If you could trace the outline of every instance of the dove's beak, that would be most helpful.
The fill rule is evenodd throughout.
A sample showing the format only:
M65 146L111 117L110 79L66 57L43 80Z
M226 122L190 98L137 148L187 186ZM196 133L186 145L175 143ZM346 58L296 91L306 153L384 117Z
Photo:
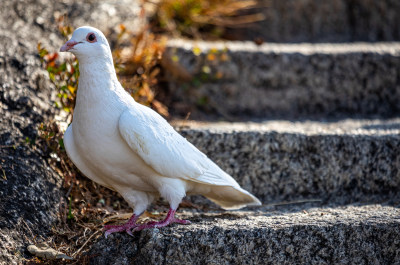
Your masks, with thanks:
M79 43L80 42L77 42L71 39L72 40L68 40L60 49L60 52L66 52L73 48L75 45Z

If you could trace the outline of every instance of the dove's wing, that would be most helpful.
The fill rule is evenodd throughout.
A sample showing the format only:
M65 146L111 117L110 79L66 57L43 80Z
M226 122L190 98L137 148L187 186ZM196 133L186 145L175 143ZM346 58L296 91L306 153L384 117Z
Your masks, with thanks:
M240 188L237 182L230 176L221 169L205 155L178 133L160 116L152 110L139 104L135 104L133 109L129 109L123 112L119 120L119 131L126 143L149 165L156 171L165 177L176 178L180 178L196 182L221 186L231 186L236 188Z

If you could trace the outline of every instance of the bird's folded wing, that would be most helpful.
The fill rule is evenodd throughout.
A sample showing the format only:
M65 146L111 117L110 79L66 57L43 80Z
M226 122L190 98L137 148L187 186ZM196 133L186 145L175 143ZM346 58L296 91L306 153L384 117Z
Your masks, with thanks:
M221 169L205 155L178 133L160 116L151 110L137 104L134 109L129 109L123 112L119 120L119 130L122 137L134 152L136 152L143 160L157 172L163 176L173 178L180 178L206 184L222 186L228 186L239 187L236 181Z

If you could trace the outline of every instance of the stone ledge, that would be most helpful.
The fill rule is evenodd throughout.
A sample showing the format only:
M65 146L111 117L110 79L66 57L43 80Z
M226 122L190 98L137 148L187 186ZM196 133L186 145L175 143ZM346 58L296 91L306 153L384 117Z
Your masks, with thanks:
M247 42L199 42L179 40L171 40L164 61L164 66L169 72L168 76L172 102L177 102L177 112L184 117L189 111L194 119L205 119L195 110L199 108L213 116L222 117L229 120L242 119L249 117L270 118L348 117L392 117L400 114L400 96L399 91L400 43L379 43L369 44L365 43L343 44L264 44L260 46Z
M273 121L261 123L221 123L185 124L191 127L179 130L186 138L206 154L223 169L230 174L245 188L257 196L264 202L274 202L307 199L318 199L343 204L353 202L379 202L394 199L400 191L400 175L398 169L400 165L400 139L398 118L387 121L349 120L334 122L318 122L307 121L301 122Z
M261 39L265 41L286 42L337 42L360 41L385 41L400 40L400 17L397 15L400 11L400 5L398 1L394 0L369 1L363 0L333 0L329 1L309 0L296 1L288 0L258 0L261 7L254 11L262 13L266 19L255 24L257 25L244 28L234 28L226 33L232 38Z
M227 49L228 51L235 52L251 52L274 53L297 53L306 55L317 54L338 54L361 53L366 53L389 54L399 56L400 54L400 42L380 42L370 43L364 42L342 43L265 43L261 45L258 45L250 41L207 41L180 39L172 39L168 41L168 48L175 48L184 49L191 52L194 47L198 48L201 53L208 53L211 49L222 50Z
M137 233L132 237L126 234L113 234L108 239L100 238L93 246L89 254L92 258L90 264L292 264L296 263L309 264L339 264L348 263L357 264L378 263L391 264L400 258L398 250L400 246L400 233L398 228L400 224L400 212L398 208L378 205L367 205L361 206L352 205L344 207L334 207L312 208L297 207L266 212L242 211L234 212L193 214L186 212L180 215L190 219L193 223L186 226L180 225L144 231Z
M266 132L289 133L309 135L361 135L372 136L395 135L400 134L400 118L394 118L390 119L354 119L332 120L324 120L320 121L316 120L266 120L242 122L231 122L219 121L215 122L184 120L174 120L170 122L176 129L181 130L186 130L186 129L202 131L204 130L216 133L249 132L253 131L260 132Z

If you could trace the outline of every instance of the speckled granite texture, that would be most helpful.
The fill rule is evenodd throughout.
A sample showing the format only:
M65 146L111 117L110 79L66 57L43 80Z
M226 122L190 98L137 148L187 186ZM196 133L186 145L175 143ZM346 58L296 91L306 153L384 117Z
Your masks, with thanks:
M400 232L398 228L400 224L400 212L398 208L378 205L351 206L330 208L331 207L297 207L262 210L258 212L254 211L194 214L186 212L179 215L190 219L193 223L186 226L180 225L144 231L137 233L132 237L125 234L113 234L108 239L99 238L88 255L92 255L90 264L372 264L394 264L400 260Z
M246 189L252 192L265 203L272 201L293 200L307 198L316 198L331 202L344 203L359 201L379 201L392 198L400 192L400 135L399 118L386 121L378 120L347 120L335 122L299 122L273 121L261 123L185 123L190 128L182 129L181 133L191 142L236 179Z
M209 42L191 42L180 40L174 40L169 43L168 53L172 60L164 60L173 73L168 75L173 101L179 102L176 109L183 118L189 111L194 120L200 115L194 106L210 113L216 113L226 119L234 120L243 116L269 118L370 117L374 116L387 117L400 115L400 43L378 43L370 44L364 43L342 44L266 44L259 46L249 42L227 42L223 43ZM194 77L193 81L181 82L189 76ZM207 118L204 114L201 118Z

